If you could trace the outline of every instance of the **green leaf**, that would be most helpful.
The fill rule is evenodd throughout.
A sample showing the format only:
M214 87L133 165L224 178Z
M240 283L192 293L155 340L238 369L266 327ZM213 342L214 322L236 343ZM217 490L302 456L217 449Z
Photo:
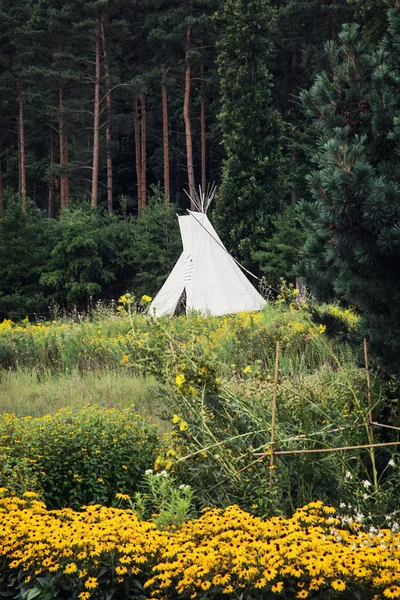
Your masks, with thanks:
M41 592L41 590L39 588L35 587L36 588L32 588L26 597L26 600L32 600L38 596Z

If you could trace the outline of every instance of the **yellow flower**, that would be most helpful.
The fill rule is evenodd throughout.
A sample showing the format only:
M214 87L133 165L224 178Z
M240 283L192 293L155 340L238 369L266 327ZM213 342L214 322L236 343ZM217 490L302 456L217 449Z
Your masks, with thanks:
M89 599L91 595L90 592L84 591L85 592L81 592L78 596L78 599L81 600L87 600Z
M271 587L271 591L274 593L281 593L283 589L283 582L281 581L279 581Z
M143 295L142 297L142 301L147 302L145 303L150 303L152 301L152 297L151 297L147 295Z
M64 573L69 574L71 574L77 571L77 567L75 563L69 563L64 570Z
M299 598L306 598L308 595L308 593L305 589L301 590L296 593L296 597Z
M180 424L180 428L179 426L180 431L184 431L188 429L188 423L186 421L182 420Z
M94 589L98 586L97 579L98 578L92 577L91 577L85 581L85 584L84 584L87 589Z
M129 360L129 358L128 354L124 353L122 355L122 363L124 364L128 364Z
M118 299L118 303L126 303L127 301L127 297L124 295L123 295Z
M398 586L391 586L390 588L386 588L383 593L383 595L387 598L396 598L400 597L400 587Z
M326 325L324 325L320 324L318 330L320 334L323 334L326 330Z
M234 590L233 586L231 585L229 585L225 587L222 591L222 593L227 594L232 594Z
M38 496L39 495L35 492L31 491L27 491L23 493L23 497L30 498L37 498Z
M130 498L131 497L127 494L120 493L116 493L116 499L124 500L127 499L129 500Z
M251 371L251 367L252 366L248 365L243 369L243 373L247 374L248 373Z
M115 570L118 575L122 575L127 573L127 568L124 566L117 566Z
M331 586L334 590L339 591L343 591L346 589L346 585L344 581L340 579L339 579L332 581Z
M172 420L172 421L174 424L179 423L180 419L180 417L176 414L174 414Z
M185 376L183 373L179 373L175 378L178 389L180 389L185 381Z

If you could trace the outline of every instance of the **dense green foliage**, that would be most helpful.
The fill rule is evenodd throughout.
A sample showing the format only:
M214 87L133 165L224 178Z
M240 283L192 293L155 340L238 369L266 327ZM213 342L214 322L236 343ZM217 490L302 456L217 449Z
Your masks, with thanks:
M400 353L399 271L400 188L398 112L399 108L399 82L396 70L400 29L400 12L397 5L389 10L389 25L387 35L376 52L363 42L357 25L347 25L341 32L339 42L327 44L326 50L330 63L330 70L318 76L311 90L303 95L303 104L314 121L319 141L318 154L314 157L319 168L308 177L314 201L301 205L300 212L308 234L304 254L303 269L319 298L331 298L335 296L359 309L364 317L365 333L370 337L373 348L381 358L386 368L398 371Z
M173 208L155 200L148 208L140 221L132 217L123 218L100 211L93 212L84 207L65 211L59 219L45 219L36 211L25 214L17 201L12 203L0 223L0 316L16 319L21 319L28 315L31 319L35 313L47 317L55 313L51 306L85 309L93 309L94 301L100 299L110 301L128 289L133 289L139 294L154 294L159 288L179 255L181 245L176 216Z
M222 180L216 209L217 223L227 243L236 249L249 266L252 262L252 251L259 246L260 242L270 236L272 228L271 218L281 207L284 187L281 172L282 159L280 149L282 126L279 113L272 105L272 78L267 66L270 59L272 48L271 35L277 15L266 0L229 0L224 3L223 11L219 20L224 36L219 44L218 64L221 81L221 102L223 107L220 117L223 143L227 157L223 165Z

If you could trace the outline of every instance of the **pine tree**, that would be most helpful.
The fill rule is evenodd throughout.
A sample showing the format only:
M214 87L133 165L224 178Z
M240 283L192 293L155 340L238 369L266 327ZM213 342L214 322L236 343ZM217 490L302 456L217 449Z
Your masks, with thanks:
M383 365L388 369L399 370L400 346L400 293L398 289L400 274L399 252L400 248L400 130L397 116L400 106L400 81L395 67L399 51L400 29L400 9L395 3L389 11L389 24L386 38L375 53L362 39L357 25L344 25L338 43L327 43L326 48L331 70L318 76L311 90L301 96L306 111L313 120L319 140L319 150L315 158L318 168L308 178L313 198L312 202L303 204L301 212L307 234L302 269L317 296L324 299L335 297L358 308L363 316L364 330L370 338L372 348L380 357Z
M252 253L259 248L261 241L270 235L272 228L272 218L281 205L282 195L279 185L281 120L277 110L272 107L272 80L267 67L271 51L271 34L276 14L268 0L227 0L219 17L219 25L223 33L219 48L218 66L221 79L221 95L222 111L220 117L223 144L227 157L223 165L222 181L215 213L219 229L230 250L247 265L254 268Z

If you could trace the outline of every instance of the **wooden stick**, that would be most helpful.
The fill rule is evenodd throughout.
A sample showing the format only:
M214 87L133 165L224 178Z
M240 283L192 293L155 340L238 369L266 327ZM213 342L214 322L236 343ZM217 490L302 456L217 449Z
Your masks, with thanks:
M400 427L393 426L379 423L374 421L372 421L371 424L377 426L391 429L395 430L400 431Z
M368 356L367 341L364 337L364 354L366 375L367 385L367 391L369 414L369 421L368 425L369 437L370 442L373 443L374 441L374 436L372 422L372 407L371 392L370 377L368 360ZM378 490L378 480L376 467L375 452L374 447L371 447L370 452L373 472L374 486L375 492L379 491Z
M384 447L396 445L400 445L400 440L395 442L381 443L369 444L354 446L348 446L332 448L309 449L297 450L293 450L275 451L275 455L295 454L310 453L323 453L339 451L352 450L367 448Z
M365 337L364 340L364 353L365 365L367 385L367 392L369 411L369 423L371 426L372 420L372 407L371 392L370 377L368 359L367 341ZM371 438L373 441L373 434L372 427L370 427L370 432Z
M170 340L169 344L171 352L175 366L176 376L178 373L178 371L176 357L173 346L172 342Z
M275 369L274 378L273 399L272 406L271 429L271 435L270 458L270 477L269 486L270 492L272 495L273 483L273 477L274 455L275 433L276 407L276 401L278 380L279 360L279 354L280 344L279 339L276 344L276 352Z

